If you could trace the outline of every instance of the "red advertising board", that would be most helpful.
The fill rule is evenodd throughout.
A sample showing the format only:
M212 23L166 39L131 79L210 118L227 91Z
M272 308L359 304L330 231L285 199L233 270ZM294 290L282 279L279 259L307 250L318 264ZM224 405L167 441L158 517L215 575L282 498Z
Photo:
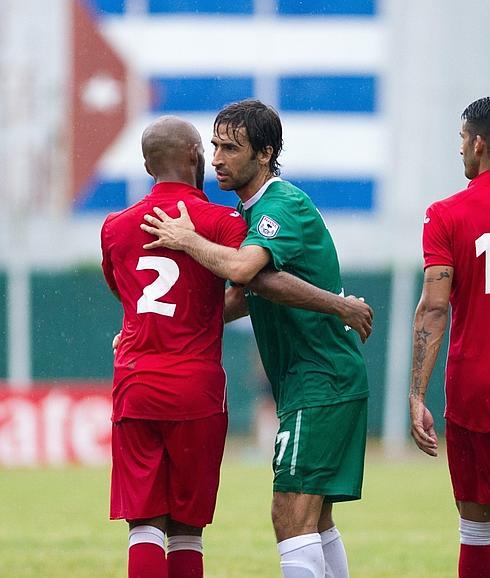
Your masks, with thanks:
M94 383L57 383L55 387L48 384L39 384L31 391L15 391L7 388L7 384L0 382L0 467L32 467L44 465L60 465L71 463L90 465L108 464L110 460L111 413L112 405L110 384L101 382Z

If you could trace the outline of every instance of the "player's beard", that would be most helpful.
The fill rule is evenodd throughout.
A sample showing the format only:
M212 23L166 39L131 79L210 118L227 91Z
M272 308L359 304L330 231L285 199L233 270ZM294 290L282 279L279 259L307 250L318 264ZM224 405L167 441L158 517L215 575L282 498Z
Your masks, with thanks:
M248 185L257 175L260 169L257 159L257 154L253 152L248 162L240 167L240 170L235 171L232 175L229 175L230 183L224 187L219 186L224 190L230 190L239 191Z
M472 159L463 157L464 166L465 170L465 177L470 180L474 179L479 173L479 165L477 161L473 158Z
M196 188L203 190L204 183L205 169L205 160L203 155L198 156L198 161L196 175Z

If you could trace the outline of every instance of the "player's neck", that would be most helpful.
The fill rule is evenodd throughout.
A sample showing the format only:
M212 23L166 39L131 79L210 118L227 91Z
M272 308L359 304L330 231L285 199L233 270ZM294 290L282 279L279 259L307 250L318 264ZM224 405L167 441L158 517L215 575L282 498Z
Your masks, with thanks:
M196 188L196 179L194 174L177 171L168 171L155 176L155 184L166 182L177 182L189 185Z
M236 192L242 202L245 202L255 195L259 190L268 180L274 176L274 175L267 170L261 171L253 178L241 188L236 190Z
M486 158L486 156L480 163L479 171L479 175L490 170L490 158Z

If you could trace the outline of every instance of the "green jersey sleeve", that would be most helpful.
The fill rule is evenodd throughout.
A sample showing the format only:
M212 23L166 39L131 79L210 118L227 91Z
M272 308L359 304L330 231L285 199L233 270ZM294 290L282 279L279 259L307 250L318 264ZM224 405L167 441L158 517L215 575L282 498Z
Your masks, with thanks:
M302 245L302 237L301 224L295 217L294 213L286 202L280 202L276 195L273 203L262 201L252 208L248 217L249 226L246 237L241 246L254 245L261 246L270 252L274 268L281 271L287 264L292 262L301 253Z

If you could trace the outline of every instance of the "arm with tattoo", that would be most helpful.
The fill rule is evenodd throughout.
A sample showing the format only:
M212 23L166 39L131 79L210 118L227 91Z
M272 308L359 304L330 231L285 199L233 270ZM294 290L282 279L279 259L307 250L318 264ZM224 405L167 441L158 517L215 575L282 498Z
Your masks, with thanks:
M435 432L432 415L425 405L425 397L430 379L444 335L447 323L449 306L449 299L453 275L453 268L448 266L436 266L426 268L422 295L416 310L413 328L412 369L412 375L410 387L410 404L411 432L418 447L423 451L433 456L437 456L437 436Z

